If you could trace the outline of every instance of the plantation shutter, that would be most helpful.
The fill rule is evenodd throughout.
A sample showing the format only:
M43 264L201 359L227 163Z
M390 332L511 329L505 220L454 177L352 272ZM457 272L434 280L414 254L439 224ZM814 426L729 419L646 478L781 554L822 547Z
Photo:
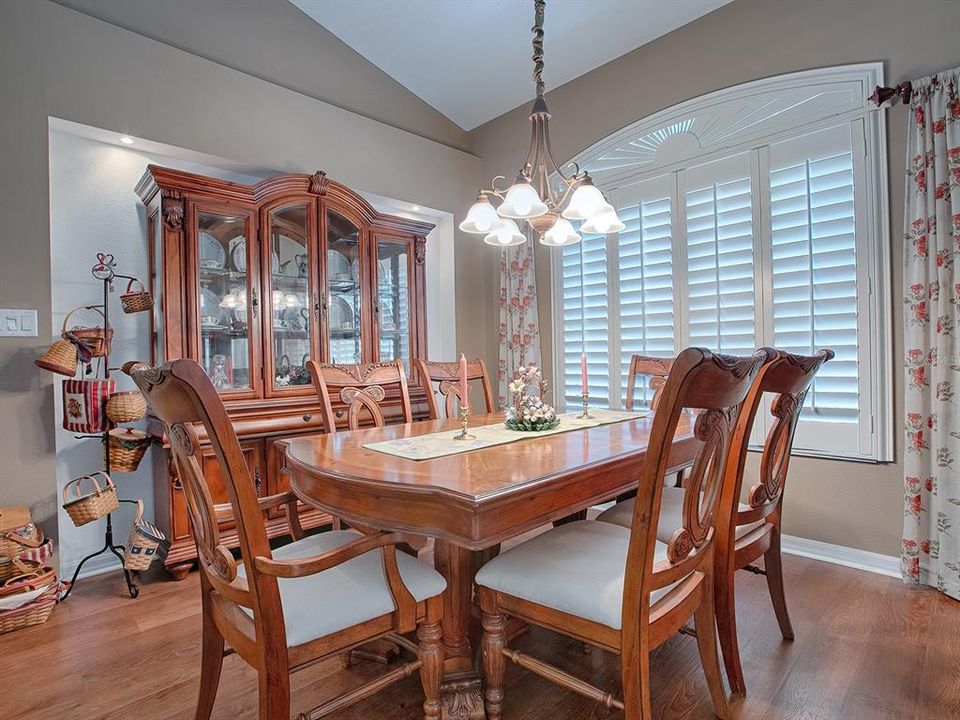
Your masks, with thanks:
M618 237L620 385L621 404L625 404L628 374L632 354L666 357L675 355L674 327L675 323L672 239L673 174L639 183L620 189L617 195L618 213L626 226ZM653 395L645 379L639 378L634 393L635 407L648 407Z
M861 415L859 369L861 347L858 314L854 162L849 124L776 144L770 146L769 190L770 194L772 327L774 346L794 353L811 354L822 348L832 348L837 356L820 370L807 397L796 442L824 449L850 447L856 440L856 425Z
M609 386L608 295L606 241L606 235L585 235L581 243L562 248L563 380L563 394L567 408L576 408L582 403L580 352L587 354L590 403L597 407L609 407Z
M706 347L713 351L740 355L751 354L756 348L756 309L754 259L752 189L749 152L693 168L684 173L685 186L686 281L688 345Z

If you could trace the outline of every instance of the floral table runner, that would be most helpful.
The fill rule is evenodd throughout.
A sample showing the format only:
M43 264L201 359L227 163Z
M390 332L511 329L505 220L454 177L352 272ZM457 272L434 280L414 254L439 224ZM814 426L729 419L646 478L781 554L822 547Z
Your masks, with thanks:
M462 453L499 445L577 430L589 429L593 427L645 417L650 413L591 409L592 419L581 419L574 413L561 414L559 426L551 430L540 432L524 432L507 429L502 423L469 428L468 432L476 439L462 441L453 439L460 431L452 430L384 441L365 443L364 448L411 460L424 460Z

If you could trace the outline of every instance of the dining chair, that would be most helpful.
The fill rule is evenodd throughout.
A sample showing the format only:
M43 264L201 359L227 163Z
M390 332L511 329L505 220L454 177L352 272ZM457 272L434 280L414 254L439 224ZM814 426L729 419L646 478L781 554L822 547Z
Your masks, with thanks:
M621 709L628 720L651 720L649 652L686 627L686 622L693 616L700 657L716 714L724 719L730 717L718 658L713 599L714 543L713 520L738 411L764 356L734 357L713 354L702 348L689 348L678 355L666 382L651 427L647 450L638 471L639 491L630 528L590 521L571 522L547 531L507 551L487 563L476 575L483 625L482 655L486 684L485 695L488 720L501 720L504 695L503 682L506 659L605 706ZM556 631L621 655L622 700L542 661L507 647L505 630L508 615ZM662 486L681 413L692 408L700 411L692 421L698 444L680 527L666 543L656 538Z
M291 491L258 500L235 432L219 396L203 369L194 360L180 359L158 368L134 367L129 372L165 428L182 483L201 570L202 616L202 662L196 720L208 720L214 706L226 644L258 672L260 720L288 720L290 716L290 673L320 659L338 654L374 639L387 638L414 653L416 659L298 716L298 720L314 720L369 696L419 669L424 693L423 717L434 720L441 717L439 690L443 659L441 622L445 579L431 568L395 550L406 537L397 533L361 534L353 530L334 531L303 537L298 525L291 528L296 540L271 551L262 513L285 505L289 519L296 518L296 498ZM201 425L215 452L230 503L215 506L198 457L201 447L196 425ZM221 539L219 523L233 519L240 551L239 563ZM401 636L417 629L418 644Z
M631 359L628 371L625 404L626 410L634 410L637 390L645 383L652 393L649 405L650 410L656 410L664 387L673 363L673 358L666 358L634 354Z
M383 427L386 423L383 405L389 394L400 397L400 421L406 423L413 421L405 368L401 360L389 362L347 365L317 362L311 359L306 364L321 404L321 412L327 432L337 432L337 418L346 414L348 429L355 430L368 423L375 427ZM347 409L335 412L333 408L334 399L344 404Z
M655 411L673 363L673 358L667 358L635 354L631 358L627 379L627 385L625 401L625 408L630 411L635 409L636 395L638 390L648 389L652 391L649 403L649 410ZM682 485L687 468L680 468L674 475L674 484L678 486ZM617 503L635 496L634 492L630 491L617 497Z
M460 396L460 366L458 362L443 362L415 359L414 362L422 385L425 389L430 418L434 420L444 418L458 418L459 408L464 401ZM495 413L495 405L485 363L482 359L467 360L467 384L479 381L482 390L486 414ZM442 415L438 401L438 394L444 399L444 409ZM475 414L468 398L471 414Z
M781 517L783 494L797 423L807 394L821 366L835 356L833 350L825 349L810 357L764 348L768 358L750 389L739 416L717 516L715 564L715 600L719 637L729 684L734 694L743 695L746 690L739 652L735 603L735 571L743 569L765 575L776 617L783 637L791 641L794 636L786 605L781 560ZM766 393L774 394L769 410L773 419L762 450L759 479L750 487L746 502L740 502L748 447L757 412ZM683 489L666 487L664 491L657 538L669 538L680 524L685 495ZM629 526L633 511L632 505L626 501L602 513L596 520ZM761 557L765 558L762 569L753 564Z

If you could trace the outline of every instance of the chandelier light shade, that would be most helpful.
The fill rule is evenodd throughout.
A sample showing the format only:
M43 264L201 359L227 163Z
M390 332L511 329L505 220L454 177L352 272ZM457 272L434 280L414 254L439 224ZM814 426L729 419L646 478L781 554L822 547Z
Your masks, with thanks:
M534 0L535 16L533 47L534 79L536 96L529 119L532 125L532 137L528 154L513 185L508 188L498 187L496 182L507 179L500 175L493 179L490 188L481 190L476 201L459 227L464 232L482 234L486 243L501 247L522 244L527 237L515 221L521 221L538 235L542 244L559 247L580 242L581 233L602 234L619 232L625 228L613 207L594 184L589 174L574 163L569 163L573 173L566 174L559 167L550 144L548 124L551 117L544 98L543 67L543 25L546 0ZM582 222L579 232L569 221Z
M469 210L465 219L459 226L460 230L468 233L481 234L487 234L500 219L497 211L489 201L486 196L481 194Z
M624 223L620 219L613 208L608 204L606 208L590 218L581 225L581 232L587 234L608 234L622 231L625 227Z
M503 203L497 208L497 212L501 217L517 219L527 219L543 215L548 212L548 208L531 184L524 178L519 178L517 182L508 189Z
M505 247L523 244L526 240L526 236L522 233L514 220L506 218L502 219L498 219L491 230L491 232L484 237L484 242L490 245Z
M581 236L576 231L571 223L567 219L560 217L550 229L546 231L541 239L542 244L553 247L560 247L575 244L581 241Z
M609 206L600 190L593 185L592 181L582 183L573 193L567 206L562 212L562 216L568 220L586 220Z

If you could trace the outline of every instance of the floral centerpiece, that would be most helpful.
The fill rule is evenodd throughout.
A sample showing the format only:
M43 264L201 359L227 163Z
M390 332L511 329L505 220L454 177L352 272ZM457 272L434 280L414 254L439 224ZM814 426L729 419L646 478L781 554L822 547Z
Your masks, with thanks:
M555 409L544 401L546 390L546 381L543 379L541 369L535 365L518 368L508 387L509 392L513 399L513 405L507 408L505 425L508 429L519 431L544 431L556 428L560 421Z

